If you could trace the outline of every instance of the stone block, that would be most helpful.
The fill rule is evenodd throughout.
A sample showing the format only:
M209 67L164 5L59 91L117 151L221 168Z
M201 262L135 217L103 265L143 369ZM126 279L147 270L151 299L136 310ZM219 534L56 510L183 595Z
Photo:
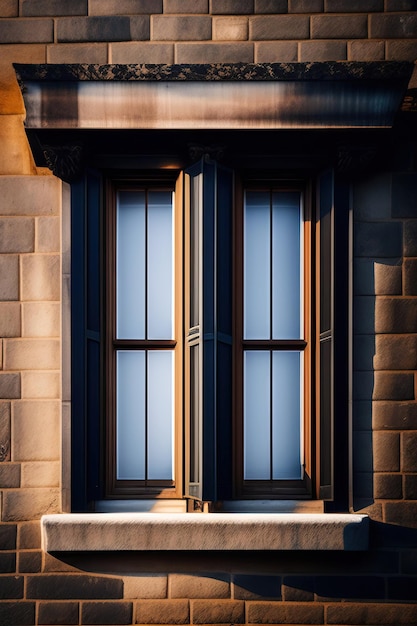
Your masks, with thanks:
M399 222L357 222L354 227L354 252L356 256L363 257L397 258L402 256L402 224Z
M354 335L354 347L353 351L354 363L354 372L369 371L373 370L373 363L375 352L375 335Z
M413 40L404 41L398 40L390 40L386 42L386 60L405 61L414 61L417 56L417 40L413 39Z
M404 477L404 499L409 500L417 500L417 474L406 474Z
M34 220L30 218L18 217L7 217L3 218L0 218L0 254L33 252L34 248Z
M313 15L311 18L311 39L358 39L367 37L367 15L336 15Z
M82 619L82 623L87 625L94 624L111 624L111 623L120 625L132 623L132 603L126 602L84 602L81 609Z
M42 552L40 551L34 552L36 551L20 551L18 554L18 573L40 573L42 568Z
M310 35L310 19L308 16L294 15L279 15L277 16L254 17L249 19L249 38L252 40L291 40L308 39Z
M324 0L288 0L288 13L304 13L308 14L315 13L319 13L323 11Z
M183 63L252 63L254 59L253 44L246 42L238 43L210 43L204 44L202 43L176 44L175 49L175 62L180 64Z
M36 227L35 248L37 252L60 252L60 217L41 217L35 220Z
M60 376L59 372L49 372L27 371L21 373L21 395L22 399L60 399Z
M255 63L261 63L286 62L296 62L298 57L298 46L297 42L286 41L284 42L263 42L255 43Z
M23 488L30 487L57 487L60 485L61 471L61 466L59 462L31 462L22 464L22 472L21 485Z
M21 549L33 550L34 549L40 549L41 545L40 525L38 521L34 522L28 522L19 524L18 543L18 548Z
M375 354L374 365L377 370L417 370L417 335L377 335L375 338Z
M19 337L21 334L21 308L19 302L0 302L0 336L4 338L11 337Z
M89 0L89 16L100 16L133 15L162 13L163 7L163 0Z
M221 17L213 19L213 40L243 41L248 39L248 19L244 17Z
M417 0L385 0L385 11L388 12L409 11L413 11L417 10Z
M59 215L61 204L62 182L53 176L0 176L0 196L2 203L0 213L5 216L34 216Z
M254 11L254 0L210 0L210 11L213 15L218 14L230 14L234 15L241 14L252 14Z
M58 624L75 625L79 624L79 602L39 602L39 616L38 620L40 625Z
M0 550L4 551L5 550L16 550L16 546L17 526L16 524L0 524Z
M374 373L374 381L373 400L412 400L415 398L414 385L414 373L395 373L378 371Z
M133 63L166 64L170 64L174 63L174 44L170 43L145 43L128 42L124 43L110 43L109 46L110 61L117 64L120 63L126 64Z
M368 334L374 334L375 330L375 316L376 298L373 296L356 296L354 300L354 324L355 334L359 335Z
M46 573L69 572L79 573L79 570L75 567L66 562L61 559L55 557L48 553L44 553L43 566L42 571Z
M279 576L271 575L263 575L237 574L233 576L233 598L239 600L280 599L281 597L281 579Z
M288 7L288 0L255 0L255 14L270 14L287 13Z
M59 255L39 254L25 255L21 257L21 299L32 301L60 301L60 259Z
M324 0L324 8L325 12L338 12L336 13L353 12L358 13L362 12L366 13L371 12L384 12L384 0Z
M18 601L20 602L4 602L0 603L0 623L5 625L22 626L30 626L35 624L35 602Z
M392 601L415 602L416 600L416 577L396 576L394 577L388 577L387 582L387 595Z
M46 46L43 44L2 44L0 47L2 62L7 63L46 63ZM0 173L7 174L8 172L2 169ZM19 174L23 174L24 172L20 170Z
M98 17L84 17L58 18L56 21L56 41L59 43L80 42L84 42L88 41L93 42L128 41L131 39L130 28L130 19L126 16L114 16L112 17L100 16Z
M8 44L27 43L46 43L53 42L53 19L27 19L21 18L19 19L0 19L0 43Z
M130 38L134 41L146 41L150 39L150 20L149 16L139 16L130 16Z
M60 334L60 304L55 302L25 302L22 306L22 337L58 337Z
M16 552L0 552L0 573L16 573ZM0 612L0 623L2 623L2 617ZM8 624L7 620L4 624ZM0 603L0 608L2 606Z
M107 600L123 598L123 584L121 579L108 577L103 577L91 575L76 575L66 574L58 575L48 574L41 577L35 576L29 576L27 579L27 588L26 597L29 599L41 599L64 600L77 599L81 600L94 599L105 599Z
M394 604L386 602L378 603L366 602L368 603L333 603L327 607L327 622L329 625L344 624L377 624L380 626L408 626L416 621L417 617L417 606Z
M374 432L373 438L374 472L396 472L400 471L400 437L398 433L384 432Z
M402 474L384 474L375 474L374 479L374 497L377 499L402 499Z
M0 462L8 461L10 460L11 450L10 440L11 432L10 407L10 402L1 401L0 404Z
M0 398L5 399L19 399L21 394L20 389L20 373L0 373Z
M197 13L202 14L208 13L209 7L209 0L163 0L163 10L164 14L171 14L169 13L179 14L184 13L189 14L193 14ZM152 13L156 13L153 10Z
M384 506L384 521L388 524L396 524L412 528L417 528L417 502L387 502ZM416 612L414 618L417 620L417 610ZM400 624L405 622L391 622ZM410 623L414 623L411 620Z
M402 471L407 472L417 472L417 432L401 432L401 467Z
M4 368L8 370L58 370L60 366L60 343L58 339L4 339Z
M375 304L375 331L378 333L413 333L417 331L417 301L411 298L377 297Z
M136 604L135 620L137 624L186 624L190 622L189 600L144 600Z
M88 11L88 0L72 0L69 2L66 0L22 0L21 5L21 11L20 15L24 17L34 17L49 16L54 17L67 15L87 15Z
M35 166L24 129L24 114L6 114L0 116L0 144L2 147L0 154L0 175L27 175L34 174L36 170ZM4 213L4 207L1 207L0 213ZM17 60L13 57L13 63Z
M405 259L404 264L404 295L408 296L412 296L417 295L417 259Z
M169 579L170 598L230 598L230 576L221 574L211 574L206 576L202 576L182 574L170 574Z
M369 34L370 38L383 39L393 39L397 38L401 39L412 38L417 38L417 16L414 11L410 13L380 14L373 14L369 16Z
M13 428L12 451L12 460L17 461L49 461L60 460L60 407L58 401L44 401L23 401L15 403L12 418Z
M367 473L370 477L373 469L372 436L372 433L367 431L354 433L353 439L354 443L353 455L355 474L362 473L362 478L364 477L365 481L362 479L360 488L361 492L357 495L363 495L364 483L367 479Z
M108 62L108 47L106 43L92 44L87 43L83 44L60 44L47 46L47 63L81 63L104 64Z
M212 22L210 16L163 16L155 15L151 17L151 40L158 41L191 41L195 40L199 41L211 39L212 29Z
M0 255L0 301L13 301L19 299L19 257L16 255Z
M315 603L307 603L299 604L291 603L269 602L254 601L248 604L247 609L247 623L293 624L324 624L324 610L323 606Z
M367 62L371 61L381 61L385 59L385 41L366 41L358 40L354 41L348 42L348 61L355 61Z
M3 493L3 502L2 521L26 521L39 519L45 514L60 513L60 489L30 489L8 490Z
M340 41L333 41L301 41L299 45L299 61L302 62L324 61L347 60L347 46L346 42Z
M283 579L282 592L283 600L287 602L310 602L314 601L314 578L306 576L287 576Z
M233 600L191 600L191 608L194 624L241 624L245 623L245 606L243 601Z
M362 182L358 182L353 185L353 191L352 202L354 213L355 220L361 219L365 221L387 219L391 218L391 201L392 179L390 174L385 173L382 175L377 175Z
M413 429L417 430L417 403L413 402L373 402L373 427L377 430L406 430Z
M417 574L417 550L409 549L408 550L402 551L400 556L401 568L401 572L404 574Z
M20 487L20 477L21 469L20 464L9 463L5 464L0 464L0 488L4 488L7 489L12 488L16 488Z
M316 600L332 601L335 598L342 598L350 600L360 599L367 600L371 599L385 599L385 583L383 578L378 576L343 576L322 576L316 577L315 584Z
M413 172L406 172L404 173L397 173L393 174L392 191L392 217L397 218L417 218L417 174Z
M374 261L374 269L375 291L376 295L402 295L402 273L401 260L394 259L383 262Z
M166 598L168 589L168 580L167 575L153 574L135 576L137 575L127 576L123 579L124 585L124 599L139 599Z
M3 0L0 6L0 17L18 17L19 8L18 4L19 4L18 0Z

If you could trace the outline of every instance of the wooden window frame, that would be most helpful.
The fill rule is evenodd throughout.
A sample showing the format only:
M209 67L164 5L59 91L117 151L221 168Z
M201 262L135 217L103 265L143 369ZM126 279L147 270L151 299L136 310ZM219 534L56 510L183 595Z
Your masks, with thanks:
M136 497L169 498L178 498L182 496L182 436L182 392L183 379L182 310L183 295L182 280L182 240L183 236L182 221L182 173L178 178L161 171L160 176L135 176L128 179L109 177L106 183L106 206L104 243L105 273L105 358L104 378L105 382L105 425L104 429L105 443L105 499L119 499ZM174 295L174 340L120 339L116 338L116 217L117 197L118 191L174 191ZM152 479L136 480L117 479L116 470L116 356L118 350L170 350L174 351L175 382L174 423L174 477L173 481Z
M315 386L314 367L314 311L315 305L312 288L314 267L313 246L312 194L311 183L305 180L288 180L262 175L261 180L255 175L241 175L237 182L234 228L234 256L235 262L233 286L234 318L234 360L233 370L234 408L233 412L235 437L234 442L235 473L234 488L234 498L241 499L310 499L315 498L315 452L315 425L314 400L312 396ZM302 271L303 291L303 339L295 340L246 340L243 335L243 274L244 242L243 221L244 195L245 190L270 191L293 191L300 192L302 200L302 235L303 257ZM244 456L243 425L243 398L244 394L243 371L243 356L245 351L254 349L274 350L294 350L304 353L303 378L303 470L304 476L299 480L245 480L243 476Z

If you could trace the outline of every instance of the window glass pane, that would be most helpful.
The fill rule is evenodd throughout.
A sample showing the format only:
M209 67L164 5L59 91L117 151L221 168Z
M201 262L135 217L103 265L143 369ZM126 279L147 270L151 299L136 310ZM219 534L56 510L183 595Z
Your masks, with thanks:
M301 479L301 405L300 380L301 356L299 352L274 351L272 357L273 361L272 372L272 428L273 450L273 479Z
M300 244L300 194L295 192L274 192L272 196L272 212L273 246L272 257L273 267L272 290L273 330L272 339L294 339L300 337L301 327L301 291L300 268L301 255Z
M117 337L123 339L132 338L141 339L145 338L145 229L145 192L141 191L134 192L126 191L119 191L117 202L117 262L116 278L117 284Z
M145 479L145 412L146 408L145 389L145 351L117 351L117 479Z
M250 480L263 479L270 480L270 402L271 398L270 389L270 351L245 351L244 356L244 478Z
M194 327L198 325L200 321L199 316L200 284L200 251L201 241L200 230L202 215L202 196L203 174L198 175L190 178L191 191L190 206L190 287L191 291L190 298L190 328Z
M270 339L270 266L271 262L270 255L270 192L250 192L245 193L244 220L244 339Z
M148 479L159 479L172 480L174 476L173 468L174 404L174 351L148 351L148 374L147 378L148 396Z
M173 337L173 214L172 191L149 191L148 196L148 323L148 339L169 339Z

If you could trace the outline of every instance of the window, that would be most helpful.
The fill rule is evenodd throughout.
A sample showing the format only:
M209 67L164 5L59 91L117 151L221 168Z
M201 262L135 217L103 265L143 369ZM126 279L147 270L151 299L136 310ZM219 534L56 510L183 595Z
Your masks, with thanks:
M308 179L282 177L259 170L236 171L205 158L185 170L136 171L126 176L88 172L84 181L74 184L72 238L80 243L73 258L73 396L72 415L73 431L81 434L73 446L73 510L87 510L103 499L185 498L193 509L205 501L332 498L333 403L332 378L334 353L333 260L333 173L325 174L317 183L317 199ZM86 295L81 310L74 305L78 293Z

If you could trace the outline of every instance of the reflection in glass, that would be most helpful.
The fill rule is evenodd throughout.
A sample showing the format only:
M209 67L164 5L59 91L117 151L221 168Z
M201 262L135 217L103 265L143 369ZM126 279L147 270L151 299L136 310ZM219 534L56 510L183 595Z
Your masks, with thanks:
M272 356L272 432L273 450L272 479L301 479L301 474L301 423L300 362L301 356L299 352L273 351Z
M145 479L145 443L146 428L145 361L146 351L117 351L117 479Z
M117 290L117 337L121 339L134 338L141 339L145 338L145 282L146 262L145 258L146 248L146 236L145 191L120 191L118 195L116 228L117 232L117 268L116 272Z
M271 450L270 439L270 351L245 351L244 356L244 478L250 480L262 479L266 480L270 479Z
M301 286L300 281L300 197L298 192L273 192L272 197L272 229L273 233L272 258L273 273L272 282L272 302L273 320L272 339L292 339L300 337Z
M246 192L245 196L244 219L244 339L270 339L270 211L269 192Z
M148 369L147 384L148 400L147 404L148 418L148 479L173 479L173 458L174 408L174 352L170 351L148 351Z

